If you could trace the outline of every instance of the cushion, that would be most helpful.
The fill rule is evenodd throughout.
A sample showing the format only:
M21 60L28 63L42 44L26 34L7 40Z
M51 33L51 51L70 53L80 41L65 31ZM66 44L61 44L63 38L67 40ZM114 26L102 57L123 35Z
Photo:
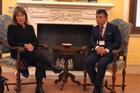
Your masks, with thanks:
M118 26L119 29L121 33L122 37L122 42L128 42L128 40L130 33L131 32L129 28L130 28L129 25L130 24L121 19L118 18L113 20L112 19L111 23Z
M117 71L122 71L122 68L124 68L125 62L121 59L119 59L119 61L118 59L116 63L117 67ZM114 62L110 63L107 67L107 71L112 72L113 70L112 71L113 67L112 69L113 63Z
M121 33L122 39L122 44L126 43L127 42L128 42L130 34L131 34L132 26L132 24L130 23L128 23L123 20L119 18L112 20L111 23L117 26L118 26L119 29ZM126 57L127 51L127 45L126 48L123 49L123 53Z
M11 58L13 57L7 56L6 57L2 57L0 60L0 64L3 66L5 66L12 67L10 68L16 69L16 59Z
M7 42L7 30L9 29L7 29L9 24L13 21L12 20L10 16L6 15L0 15L0 39L3 41ZM8 49L5 45L4 46L1 42L0 47L0 52L4 52L9 51L9 47Z

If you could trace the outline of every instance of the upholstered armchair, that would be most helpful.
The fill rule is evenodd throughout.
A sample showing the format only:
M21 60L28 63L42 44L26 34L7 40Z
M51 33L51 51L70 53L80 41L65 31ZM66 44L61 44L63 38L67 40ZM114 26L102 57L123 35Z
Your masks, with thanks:
M104 84L102 85L111 91L109 92L111 93L116 93L115 88L116 87L121 87L122 91L126 90L125 89L126 84L125 84L126 68L126 62L127 50L129 38L132 28L132 24L130 23L128 23L124 21L121 19L115 19L110 22L112 23L114 23L112 24L117 25L120 30L122 37L122 44L120 48L121 49L115 50L112 51L114 55L113 61L112 63L108 65L107 70L107 71L111 72L112 76L112 83L110 86L107 81L106 79ZM84 67L84 74L83 89L86 90L86 87L90 85L94 85L93 84L89 83L87 83L87 74L86 67ZM86 46L82 48L84 57L85 61L85 65L83 66L86 66L87 58L88 54L90 50L90 48ZM122 80L121 84L117 85L116 82L116 77L117 71L121 71L122 73Z
M23 66L22 63L23 65L23 60L21 60L20 55L21 51L22 52L26 50L24 48L19 46L13 47L9 46L7 39L7 32L8 28L7 30L9 24L12 22L11 17L7 15L1 15L0 18L0 76L2 72L1 66L6 66L10 67L14 69L16 69L16 83L7 83L10 85L16 85L15 88L16 92L19 92L20 88L21 90L21 85L36 84L36 82L32 81L34 82L21 82L20 72L20 68L21 70ZM39 44L39 48L44 48L47 50L44 52L47 52L47 57L48 55L50 62L51 60L52 55L51 55L49 47L45 44ZM9 55L11 49L16 49L17 51L17 59L13 59L10 55L10 53ZM7 53L9 54L5 56L1 56L6 53Z
M24 51L24 48L22 47L17 46L15 47L10 47L7 40L7 30L8 26L12 21L10 16L6 15L1 15L0 18L0 75L2 72L1 66L6 66L10 67L14 69L16 69L17 73L16 71L16 83L7 83L10 85L16 85L15 88L15 89L17 92L21 89L21 85L34 84L37 82L21 82L20 71L20 70L22 67L22 60L20 58L20 53ZM17 59L13 59L10 55L7 55L3 57L2 55L6 53L10 53L10 49L17 49L18 53L17 54ZM44 48L48 48L49 47L45 47L45 45L39 45Z
M1 56L0 60L0 66L6 66L11 67L15 69L17 69L16 81L17 82L12 84L16 85L15 89L18 90L20 89L21 82L20 77L19 66L20 62L19 59L15 60L16 59L11 58L10 55L7 54L9 53L10 53L10 48L13 48L11 47L9 46L7 40L7 30L8 26L12 21L11 17L7 15L1 15L0 18L0 52ZM19 53L21 49L18 47L14 47L16 50L17 48L19 52L18 51L18 55ZM2 56L4 53L8 53L6 54L9 56L2 57L4 56ZM19 58L19 56L17 57Z
M7 15L0 15L0 57L2 57L2 53L10 52L9 51L9 47L8 49L9 46L7 40L7 30L8 26L12 21L11 17ZM0 64L2 65L1 61L2 62L1 60L3 59L0 59ZM5 65L4 63L3 65ZM11 63L11 65L12 65L12 64ZM13 65L14 67L14 64Z

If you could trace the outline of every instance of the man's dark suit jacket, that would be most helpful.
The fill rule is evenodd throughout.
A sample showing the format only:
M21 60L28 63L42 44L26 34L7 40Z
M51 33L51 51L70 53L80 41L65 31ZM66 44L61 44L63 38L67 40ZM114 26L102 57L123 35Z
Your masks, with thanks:
M121 38L122 40L121 35L121 34L117 26L114 25L110 23L107 23L103 38L104 38L105 43L104 47L108 49L110 52L114 49L115 49L119 48L121 44ZM98 24L97 26L93 27L91 34L91 46L94 50L95 52L95 47L99 45L97 43L100 38L99 28Z

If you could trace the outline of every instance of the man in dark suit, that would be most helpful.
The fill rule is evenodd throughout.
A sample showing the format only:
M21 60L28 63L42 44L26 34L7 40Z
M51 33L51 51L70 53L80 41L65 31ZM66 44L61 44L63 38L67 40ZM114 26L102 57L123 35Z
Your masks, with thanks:
M88 73L91 81L94 85L94 88L93 93L101 93L101 84L102 84L105 73L105 72L107 65L113 61L113 55L111 51L120 47L121 43L121 35L119 29L114 25L108 22L107 23L108 18L108 14L107 14L106 10L102 9L100 9L96 11L96 16L97 26L93 27L91 35L91 43L92 51L88 57L87 68ZM95 69L95 64L98 63L97 72Z

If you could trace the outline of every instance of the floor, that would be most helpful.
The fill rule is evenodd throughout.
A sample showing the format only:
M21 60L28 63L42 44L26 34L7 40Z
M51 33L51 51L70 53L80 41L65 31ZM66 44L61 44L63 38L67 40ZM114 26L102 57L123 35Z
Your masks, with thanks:
M63 91L62 89L61 91L60 88L61 82L57 84L54 84L54 80L58 78L57 77L58 74L54 75L56 74L49 74L47 77L47 79L44 79L44 83L43 87L45 91L45 93L92 93L92 86L88 86L86 91L83 91L83 87L82 86L78 86L78 85L74 83L69 80L68 81L64 87ZM127 88L126 86L125 92L122 92L121 89L122 88L116 88L116 93L135 93L139 93L140 87L140 75L128 75L126 76L126 80ZM32 85L23 85L20 93L36 93L34 92L35 90L35 86L34 84ZM8 82L10 83L15 82L15 71L11 70L8 72L4 72L3 75L4 76L8 78L9 80ZM27 79L22 77L22 82L25 82L34 81L34 75L29 75L31 76ZM9 85L10 90L8 92L6 88L5 89L5 93L17 93L14 90L14 85ZM76 79L78 79L82 84L83 80L82 75L77 74ZM117 83L119 83L121 78L121 75L118 75L117 78ZM109 93L109 91L108 90L104 88L104 93ZM106 79L110 79L109 77ZM82 73L80 72L79 72L77 73Z
M58 74L55 74L51 71L46 71L47 77L48 78L44 79L44 83L43 86L45 93L92 93L93 88L92 86L88 86L86 90L87 91L83 91L83 89L82 85L80 86L78 86L78 85L74 83L69 80L68 81L65 85L63 90L60 90L60 86L62 82L60 82L57 84L54 83L54 82L57 78ZM135 93L139 93L140 89L140 75L137 75L127 74L126 78L126 82L127 86L125 90L125 92L122 92L121 89L122 88L116 88L116 93ZM14 83L16 79L15 78L15 70L11 68L3 67L3 76L7 77L9 79L8 83ZM23 85L21 90L20 93L35 93L35 85L33 84L31 85ZM28 82L35 81L34 78L34 73L35 69L33 68L29 68L30 74L29 78L25 78L21 76L22 80L22 82ZM83 82L83 73L82 71L78 72L79 71L73 72L75 71L71 72L76 76L76 80L79 80L82 84ZM5 89L5 93L16 93L14 89L14 85L9 85L9 86L10 91L7 91L6 87ZM121 78L121 74L117 74L117 84L120 84ZM107 73L106 78L107 79L108 79L110 83L110 80L111 78L109 73ZM104 93L111 93L106 89L104 88ZM88 80L89 82L89 79Z

